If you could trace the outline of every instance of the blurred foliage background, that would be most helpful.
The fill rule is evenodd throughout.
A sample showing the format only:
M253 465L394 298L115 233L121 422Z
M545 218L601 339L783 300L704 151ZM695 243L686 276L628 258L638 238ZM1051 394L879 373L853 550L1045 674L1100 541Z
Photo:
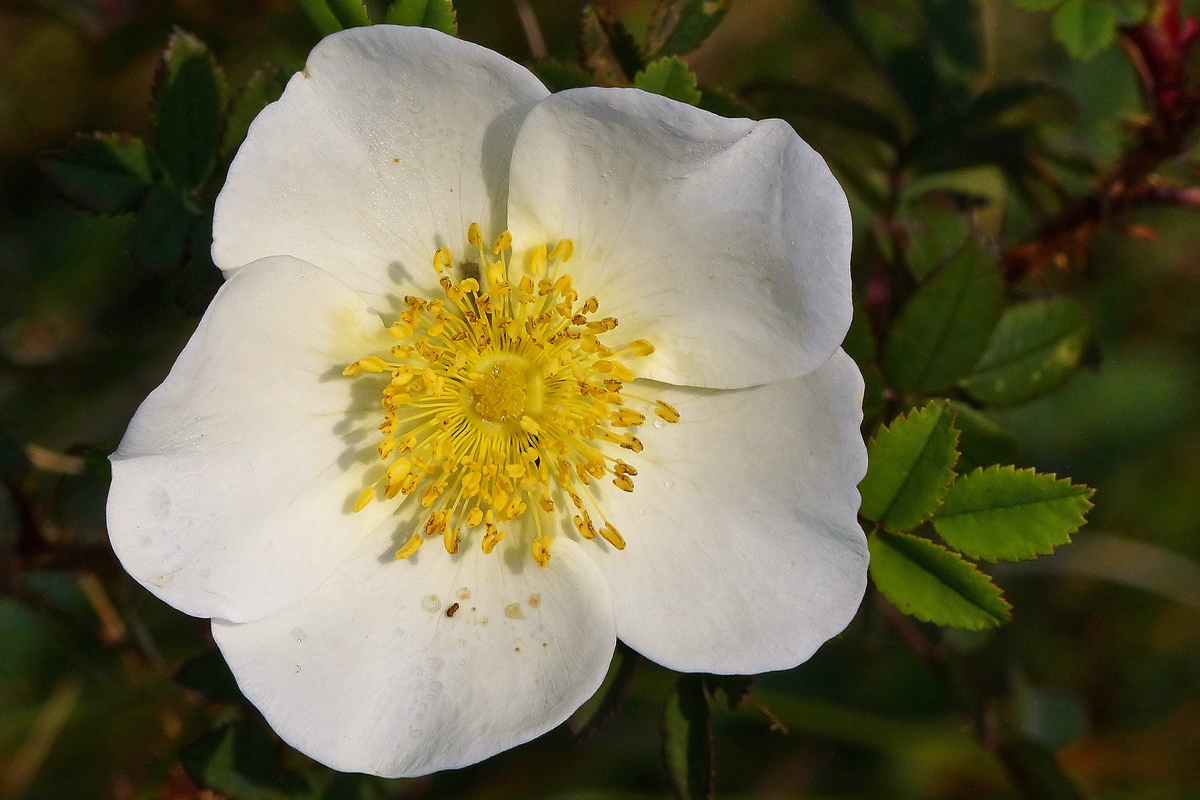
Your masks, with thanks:
M855 277L861 308L854 354L869 376L866 432L927 396L953 398L975 422L961 446L969 464L1013 463L1068 475L1097 489L1089 525L1052 557L989 568L1014 608L1012 624L981 634L941 628L905 618L871 589L852 626L800 668L747 682L697 679L691 689L712 700L710 723L716 795L749 798L1200 798L1200 246L1195 55L1151 46L1173 5L1104 0L736 0L710 37L683 58L701 87L700 104L720 113L784 117L828 159L850 194L856 222ZM206 255L211 208L227 159L178 197L135 186L136 201L111 201L115 214L89 213L56 159L77 132L118 131L155 143L154 84L169 37L180 28L207 44L235 91L252 80L251 113L302 63L320 35L299 4L283 0L6 0L0 3L0 431L0 800L59 798L659 798L673 791L661 758L663 705L678 687L674 675L621 649L606 692L569 724L525 746L458 772L399 782L336 775L280 744L238 693L209 638L207 621L187 618L151 597L121 571L104 538L107 459L139 401L162 380L221 279ZM1060 389L1030 402L984 402L963 382L950 390L905 380L895 358L877 357L904 303L971 227L994 241L1010 299L1072 297L1087 314L1087 332ZM553 89L588 82L624 82L621 43L646 37L656 3L640 0L584 7L592 26L580 37L580 4L559 0L460 0L459 35L534 67Z

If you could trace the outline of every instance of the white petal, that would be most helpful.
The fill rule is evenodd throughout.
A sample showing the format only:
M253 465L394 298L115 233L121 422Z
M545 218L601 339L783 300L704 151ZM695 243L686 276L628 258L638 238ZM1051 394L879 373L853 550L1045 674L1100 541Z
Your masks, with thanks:
M429 29L379 25L348 30L327 37L310 53L305 70L293 76L281 99L259 114L231 167L215 209L213 257L226 274L262 257L279 254L295 255L333 273L360 292L375 297L378 309L396 286L435 286L432 256L439 245L465 246L466 228L473 220L482 224L486 235L504 226L509 156L516 131L527 110L548 93L529 71L491 51Z
M214 621L213 633L240 686L278 734L298 750L335 769L393 777L419 775L470 764L531 739L561 723L601 685L616 640L610 593L598 570L575 542L559 537L547 568L537 567L527 549L506 541L488 556L472 541L451 558L434 538L406 562L393 559L394 542L377 538L308 599L275 616L242 625ZM452 617L446 615L454 602L459 605Z
M842 630L855 613L865 590L868 557L865 537L855 518L860 502L857 485L866 472L866 451L859 432L862 379L853 361L839 350L827 364L802 378L741 390L718 392L643 385L680 411L680 423L642 426L643 458L631 461L640 471L632 495L605 488L603 508L628 543L620 553L607 547L588 547L612 585L619 638L651 659L676 670L742 674L789 668L809 658L819 645Z
M567 266L582 297L597 296L602 314L617 316L622 325L612 337L647 338L659 348L656 354L638 363L639 374L671 383L722 388L742 387L800 375L826 362L846 334L852 314L849 266L852 223L845 196L822 159L782 121L730 120L638 90L590 88L557 93L530 112L517 138L510 177L509 225L519 246L571 237L577 254Z
M277 257L234 275L220 290L164 383L142 403L113 458L113 479L108 502L110 540L126 569L153 593L188 614L250 620L287 607L319 584L390 511L377 503L355 516L347 509L362 488L364 462L378 442L366 435L376 416L354 426L350 413L364 404L364 385L341 376L342 366L378 348L384 338L381 320L357 294L326 272L288 257Z

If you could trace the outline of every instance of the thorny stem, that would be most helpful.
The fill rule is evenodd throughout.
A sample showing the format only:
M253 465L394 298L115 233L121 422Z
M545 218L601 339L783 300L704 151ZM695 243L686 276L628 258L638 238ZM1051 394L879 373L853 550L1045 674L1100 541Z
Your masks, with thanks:
M1183 153L1191 146L1200 120L1200 92L1186 86L1184 70L1185 59L1200 27L1194 17L1181 24L1178 0L1168 0L1166 11L1158 21L1124 29L1120 38L1141 80L1149 117L1140 127L1133 143L1110 170L1096 181L1091 192L1068 203L1058 214L1046 221L1031 240L1004 253L1005 279L1014 284L1028 276L1036 276L1048 263L1063 267L1082 261L1091 234L1105 222L1139 205L1177 204L1200 209L1200 191L1193 187L1170 187L1153 175L1162 163Z

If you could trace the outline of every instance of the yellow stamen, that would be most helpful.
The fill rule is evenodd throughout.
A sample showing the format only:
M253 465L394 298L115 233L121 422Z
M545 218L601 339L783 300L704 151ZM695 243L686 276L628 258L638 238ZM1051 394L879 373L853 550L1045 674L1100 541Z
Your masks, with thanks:
M617 530L611 523L606 523L599 531L600 536L617 550L624 550L626 546L625 540Z
M396 551L395 556L397 560L401 560L409 558L417 551L424 541L419 533L413 533L407 542L401 548Z
M680 415L678 411L672 406L661 400L656 400L655 414L668 423L675 423L679 421Z
M519 547L543 567L550 562L550 536L560 523L555 514L568 513L583 540L604 539L616 548L625 541L607 521L598 532L592 516L604 519L597 481L609 480L622 491L633 492L637 467L615 456L618 447L639 454L643 443L629 431L645 424L646 415L626 405L625 387L637 377L624 361L656 352L648 340L636 339L615 350L601 339L619 326L616 317L595 318L601 302L591 295L583 301L563 265L573 257L574 241L562 238L549 253L545 242L515 250L527 260L520 274L510 274L514 242L510 231L501 232L491 246L493 261L484 250L484 232L476 222L466 232L470 249L454 258L450 247L439 247L431 260L445 299L408 296L388 330L399 342L390 348L391 362L370 354L343 368L345 377L388 372L388 383L378 389L383 415L376 444L387 473L355 497L355 511L376 500L402 502L401 495L414 496L427 512L424 522L397 553L398 558L411 557L425 537L440 536L447 553L457 553L464 537L477 537L483 553L491 553L508 532L519 531ZM654 413L670 422L679 421L678 411L658 400ZM551 496L560 489L572 503L561 512Z
M559 241L553 250L549 255L549 259L553 260L557 259L565 263L573 256L574 244L571 239L566 238Z
M550 540L543 536L535 539L532 544L532 553L535 560L540 567L546 567L550 559Z
M355 502L352 510L357 513L361 511L375 499L376 495L376 490L374 485L367 487L360 493Z
M498 237L493 245L493 254L498 254L511 249L512 243L512 236L511 232L506 230Z

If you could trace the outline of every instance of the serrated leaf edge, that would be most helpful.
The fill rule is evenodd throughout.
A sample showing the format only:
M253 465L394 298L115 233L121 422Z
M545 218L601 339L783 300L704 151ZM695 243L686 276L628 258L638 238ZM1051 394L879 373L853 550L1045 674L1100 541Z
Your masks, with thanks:
M951 415L951 429L954 434L954 444L955 458L951 465L951 480L941 489L941 496L917 525L923 524L933 518L944 503L950 488L959 476L954 468L962 457L957 447L962 433L955 425L957 415L950 410L948 401L930 400L925 406L918 408L914 407L907 412L902 412L891 420L891 424L881 423L877 432L867 445L873 443L886 431L890 433L893 426L902 421L907 422L914 411L919 417L932 406L940 407L942 413ZM871 520L890 533L903 533L904 531L887 527L883 521L894 504L894 498L879 520ZM928 437L918 455L917 461L923 455L928 444ZM900 487L900 491L906 486L911 475L911 469ZM896 497L901 493L898 489ZM913 530L916 526L905 530Z
M999 586L995 584L994 579L987 573L979 569L977 563L965 557L957 552L927 538L910 533L887 531L888 535L906 537L922 541L964 563L971 567L974 572L987 578L991 587L996 590L997 598L1005 608L1006 619L996 621L995 625L984 625L976 627L966 626L956 626L938 622L915 612L905 611L884 595L885 599L903 613L916 619L943 627L950 627L962 630L989 630L1011 621L1013 608L1012 604L1008 602ZM991 613L964 596L967 600L987 614ZM958 592L951 587L952 591Z
M947 497L955 484L964 478L982 474L986 472L1000 473L1006 471L1011 474L1024 473L1032 473L1034 477L1051 477L1054 487L1065 483L1070 487L1084 490L1079 496L1087 505L1087 509L1077 515L1080 523L1066 532L1068 540L1058 545L1051 545L1047 551L1034 547L1035 556L1052 555L1057 548L1071 543L1071 537L1087 524L1086 515L1096 506L1091 500L1095 493L1095 489L1087 485L1074 483L1070 477L1059 478L1056 473L1038 473L1035 468L1019 468L1014 465L1003 465L997 464L986 467L977 467L969 473L957 476L948 488ZM965 515L963 514L940 515L940 511L945 503L944 499L937 512L929 520L936 527L936 520ZM1043 501L975 510L987 511L999 508L1015 508L1026 505L1035 505ZM1014 560L979 557L978 560L993 563ZM963 552L946 541L948 548L957 553ZM1014 559L1017 561L1030 559Z

